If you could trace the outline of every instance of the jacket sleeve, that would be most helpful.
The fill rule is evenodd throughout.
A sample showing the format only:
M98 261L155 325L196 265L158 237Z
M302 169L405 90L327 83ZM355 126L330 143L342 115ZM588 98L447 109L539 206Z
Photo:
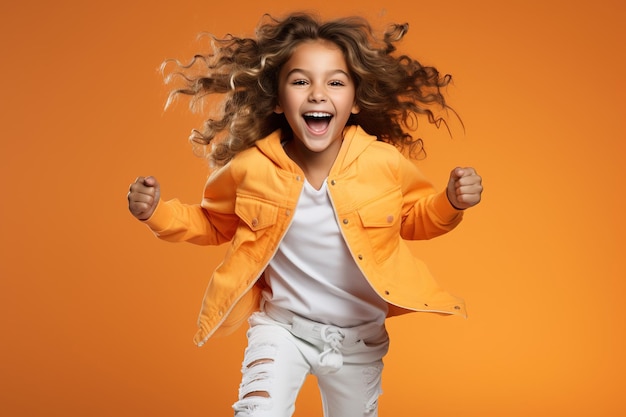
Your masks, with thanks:
M453 207L447 198L446 189L438 193L413 162L400 155L399 173L403 197L401 236L405 239L413 240L428 239L444 234L453 229L461 222L464 212Z
M201 245L218 245L231 240L238 224L238 218L235 214L234 208L235 204L235 185L230 174L228 165L213 172L209 178L205 187L204 198L200 204L185 204L176 199L159 202L154 214L144 222L160 239L173 242L188 242Z

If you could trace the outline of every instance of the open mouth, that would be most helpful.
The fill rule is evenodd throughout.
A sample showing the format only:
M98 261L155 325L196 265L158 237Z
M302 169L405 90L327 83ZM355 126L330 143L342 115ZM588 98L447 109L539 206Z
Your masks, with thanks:
M321 112L307 112L303 116L307 125L312 131L317 132L321 132L325 130L328 126L333 116L329 113Z

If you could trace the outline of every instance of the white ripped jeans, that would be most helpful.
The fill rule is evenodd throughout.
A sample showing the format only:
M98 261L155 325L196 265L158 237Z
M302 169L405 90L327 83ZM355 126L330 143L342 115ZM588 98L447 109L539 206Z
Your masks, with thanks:
M378 415L378 398L381 393L382 358L388 352L389 340L384 325L373 323L351 328L340 328L307 320L285 310L266 304L263 312L254 313L249 319L248 342L242 366L242 380L239 391L239 399L233 406L236 417L290 417L294 414L296 398L308 374L316 375L321 394L325 417L374 417Z

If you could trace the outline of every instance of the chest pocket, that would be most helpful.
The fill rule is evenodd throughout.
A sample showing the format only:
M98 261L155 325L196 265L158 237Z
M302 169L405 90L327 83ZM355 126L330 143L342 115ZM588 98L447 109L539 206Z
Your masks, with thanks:
M271 234L267 232L276 225L278 214L278 206L271 202L254 197L245 195L237 195L235 208L235 212L240 220L232 242L233 248L236 250L245 252L255 260L260 260L267 249L270 242Z
M366 235L373 249L374 255L377 262L381 262L387 259L395 251L399 244L400 236L402 197L399 187L381 195L374 199L369 201L357 210Z

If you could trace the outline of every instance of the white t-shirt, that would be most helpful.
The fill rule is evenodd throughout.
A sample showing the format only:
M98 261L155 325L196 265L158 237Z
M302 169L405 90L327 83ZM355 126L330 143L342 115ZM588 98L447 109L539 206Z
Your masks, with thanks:
M386 302L377 294L366 280L353 259L341 234L328 193L326 181L318 191L306 181L305 182L292 223L278 249L265 272L265 278L268 288L263 295L266 301L276 306L283 308L308 319L341 327L350 327L370 322L384 323L388 307Z

